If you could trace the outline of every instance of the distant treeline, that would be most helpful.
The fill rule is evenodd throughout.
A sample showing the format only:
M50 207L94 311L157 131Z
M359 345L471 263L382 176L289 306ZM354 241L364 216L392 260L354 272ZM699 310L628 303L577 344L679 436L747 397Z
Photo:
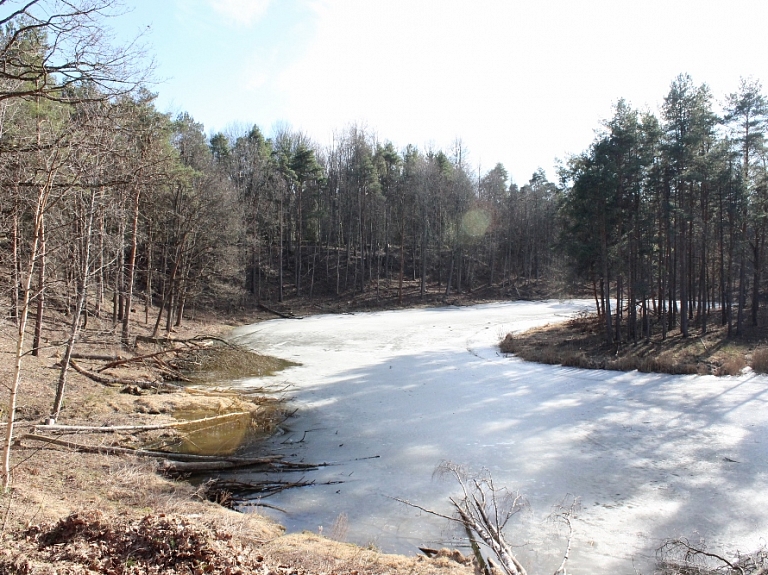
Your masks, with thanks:
M758 82L746 80L728 99L723 118L713 113L710 91L683 75L674 80L658 117L620 102L590 149L570 160L552 184L540 170L522 187L510 182L501 163L483 174L469 165L460 140L449 150L400 148L355 125L338 132L330 146L321 146L300 132L284 129L266 139L259 127L210 137L187 113L173 118L156 111L153 94L144 89L138 55L104 45L95 19L110 3L61 3L69 12L58 19L34 18L34 6L1 20L0 51L0 251L7 316L17 321L33 306L41 323L46 302L73 313L110 314L128 343L131 329L128 310L143 306L143 320L167 331L181 321L188 305L240 305L361 292L403 295L404 288L448 294L492 286L498 294L514 294L529 281L570 282L570 293L591 291L605 320L606 340L635 339L678 327L687 335L692 320L704 331L713 312L739 334L747 321L756 324L765 286L763 274L766 221L766 156L763 144L767 107Z

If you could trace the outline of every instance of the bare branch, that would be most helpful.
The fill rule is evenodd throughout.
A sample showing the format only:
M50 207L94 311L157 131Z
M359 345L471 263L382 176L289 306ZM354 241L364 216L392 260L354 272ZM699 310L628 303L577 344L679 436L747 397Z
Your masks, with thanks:
M579 500L569 495L567 495L559 505L555 506L550 516L551 520L564 523L568 529L567 542L562 561L559 567L554 573L554 575L567 575L566 564L569 559L572 543L574 531L572 521L572 519L579 507Z
M685 538L666 541L659 550L664 562L669 562L668 556L676 554L682 553L682 558L680 562L687 567L694 563L697 558L705 558L714 559L720 562L721 566L727 566L731 573L737 572L741 575L746 575L747 572L744 567L736 563L730 561L721 555L704 550L703 546L699 547L693 545Z
M455 522L462 523L463 525L463 521L459 520L454 517L448 516L418 505L406 500L398 498L391 498L396 501L424 512L429 514L435 516Z

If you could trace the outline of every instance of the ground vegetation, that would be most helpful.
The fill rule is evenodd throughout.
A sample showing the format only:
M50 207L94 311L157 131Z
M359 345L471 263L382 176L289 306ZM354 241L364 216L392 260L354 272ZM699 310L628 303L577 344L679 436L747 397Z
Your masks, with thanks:
M696 337L684 337L680 329L670 330L662 339L661 334L636 342L606 344L603 319L595 314L585 314L562 323L550 325L524 332L507 334L500 342L500 350L529 361L590 369L600 369L681 374L735 376L750 370L759 373L768 373L768 332L761 328L747 327L744 336L737 339L728 337L727 326L716 325L708 329L707 334Z

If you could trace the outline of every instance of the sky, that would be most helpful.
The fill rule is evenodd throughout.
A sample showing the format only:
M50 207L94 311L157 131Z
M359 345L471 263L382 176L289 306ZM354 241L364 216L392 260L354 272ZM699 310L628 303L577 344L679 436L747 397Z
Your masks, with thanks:
M514 183L525 184L539 167L554 181L558 162L586 150L620 98L639 108L657 112L676 75L688 72L696 84L708 83L717 104L738 88L741 77L768 82L768 3L763 0L696 1L662 0L123 0L127 11L109 22L122 43L138 34L155 62L157 105L162 112L186 112L205 126L206 133L242 131L256 123L268 136L279 126L289 126L325 146L352 124L367 128L382 141L450 152L459 138L473 168L484 172L502 162Z

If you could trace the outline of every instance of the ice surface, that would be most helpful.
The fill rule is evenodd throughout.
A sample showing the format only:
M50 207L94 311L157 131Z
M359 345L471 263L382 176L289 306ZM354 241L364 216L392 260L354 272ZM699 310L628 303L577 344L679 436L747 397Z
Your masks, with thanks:
M750 373L738 377L680 376L583 370L533 364L499 354L496 344L508 332L563 320L590 305L585 301L551 301L321 316L297 320L277 320L237 329L235 336L254 350L302 363L276 376L290 386L297 413L288 423L289 431L272 442L275 450L305 461L338 463L303 476L319 485L286 491L266 501L288 512L271 514L291 531L309 530L330 535L337 516L348 515L347 539L360 544L372 543L385 551L415 553L418 546L460 546L463 534L451 523L396 502L395 497L450 515L449 495L458 495L458 484L432 476L441 460L490 471L496 483L524 493L532 507L508 527L509 539L519 545L519 556L532 572L554 572L565 542L555 526L545 518L568 493L581 498L569 571L580 573L651 573L655 548L667 537L705 538L710 549L750 551L760 546L768 532L768 454L766 450L768 378Z

